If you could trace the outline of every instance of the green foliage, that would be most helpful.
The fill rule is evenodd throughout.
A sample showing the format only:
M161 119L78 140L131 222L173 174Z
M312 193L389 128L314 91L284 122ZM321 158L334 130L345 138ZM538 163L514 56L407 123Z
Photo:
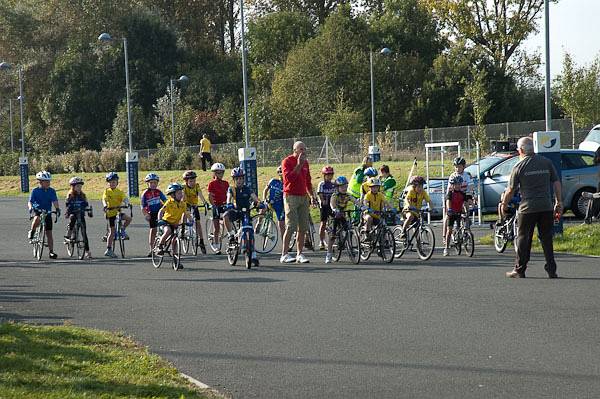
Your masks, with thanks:
M132 139L134 148L149 148L156 145L158 138L152 121L148 118L139 105L133 105L131 108L132 130ZM116 118L114 120L112 129L103 146L110 148L129 149L127 104L123 103L118 106Z
M474 80L468 83L465 87L465 100L471 104L473 111L473 116L476 126L472 134L475 140L479 142L482 149L485 153L488 147L488 141L485 130L485 121L486 115L492 105L487 98L488 91L486 87L486 81L487 75L484 69L480 71L474 71Z
M326 135L334 141L345 135L362 131L364 127L364 121L362 116L359 112L353 111L349 105L345 101L343 91L339 91L335 111L329 112L327 114L327 119L321 128L324 135Z

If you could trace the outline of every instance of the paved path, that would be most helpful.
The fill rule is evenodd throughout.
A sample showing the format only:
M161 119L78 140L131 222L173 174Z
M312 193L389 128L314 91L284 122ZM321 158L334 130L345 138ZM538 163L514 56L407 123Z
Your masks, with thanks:
M280 265L275 255L264 258L260 269L249 271L228 266L224 257L209 256L184 260L185 269L177 272L165 267L155 270L147 259L140 259L145 253L143 225L131 225L129 248L133 261L98 259L90 263L64 260L64 248L58 248L62 261L32 262L30 249L24 238L27 230L23 200L0 198L0 220L3 227L0 237L0 309L0 318L59 324L68 319L78 325L125 332L171 361L182 371L236 398L278 398L417 397L421 398L596 397L600 389L600 259L559 256L559 280L546 280L540 256L535 256L526 280L508 280L502 275L510 268L512 253L499 255L489 248L477 247L475 258L455 257L443 258L437 252L430 262L421 262L412 254L388 266L374 261L356 266L342 262L326 268L320 254L311 256L312 263L308 266ZM100 258L104 220L95 217L90 224L94 255Z

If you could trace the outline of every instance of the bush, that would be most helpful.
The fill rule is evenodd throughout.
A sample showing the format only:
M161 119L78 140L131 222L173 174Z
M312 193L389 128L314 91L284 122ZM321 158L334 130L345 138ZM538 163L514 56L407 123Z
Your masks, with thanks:
M100 157L100 153L96 151L88 150L81 150L81 160L80 167L82 172L104 172L101 167Z
M193 162L196 154L192 152L190 148L184 148L177 152L177 157L172 168L178 170L185 170L189 169L193 167Z
M125 171L125 150L119 149L103 149L100 153L100 164L103 172L114 171Z
M19 175L19 166L18 162L19 158L19 153L15 152L8 152L4 153L0 153L0 175Z

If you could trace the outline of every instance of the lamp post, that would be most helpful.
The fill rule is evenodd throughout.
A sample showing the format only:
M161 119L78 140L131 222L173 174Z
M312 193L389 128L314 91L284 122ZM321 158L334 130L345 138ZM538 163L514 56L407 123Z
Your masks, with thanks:
M14 152L14 141L13 122L13 117L12 102L12 98L9 98L9 124L10 128L11 144L11 152Z
M124 55L126 90L127 111L128 123L128 146L129 150L126 154L126 166L128 178L128 193L130 197L139 197L138 176L138 156L137 152L133 152L132 133L132 122L130 102L130 90L128 66L128 53L127 40L124 36L122 39L123 43ZM112 36L105 32L98 36L99 41L106 43L112 42L113 40Z
M380 153L379 149L376 144L375 137L375 95L374 84L373 61L373 52L371 49L369 53L370 57L370 75L371 97L371 115L372 119L371 123L372 131L372 144L369 148L369 154L373 162L379 161L380 157ZM385 47L378 51L380 55L386 56L391 54L392 52L389 48Z
M172 143L172 147L175 152L175 137L174 126L175 122L174 111L174 98L173 94L174 88L174 82L178 82L182 86L188 83L190 79L186 75L182 75L179 79L170 79L170 91L171 113L171 123Z
M21 188L22 192L29 192L29 173L28 160L26 156L25 148L24 131L24 111L23 104L24 100L22 78L23 80L22 72L22 68L20 65L18 68L19 92L20 120L21 140L21 156L19 159L21 183ZM9 63L5 62L0 62L0 70L9 70L13 68Z
M549 15L549 0L544 0L545 6L545 107L546 131L551 131L551 127L552 122L551 117L551 97L550 74L550 38Z

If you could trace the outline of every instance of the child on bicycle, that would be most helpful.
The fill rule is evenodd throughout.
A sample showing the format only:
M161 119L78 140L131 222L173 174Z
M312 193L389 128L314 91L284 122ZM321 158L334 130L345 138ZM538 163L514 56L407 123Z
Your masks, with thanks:
M152 252L157 230L158 214L164 203L167 199L160 189L158 189L159 177L156 173L148 173L144 180L147 183L148 187L142 194L141 199L141 207L142 213L149 224L149 247L150 249L147 255L148 257L152 257Z
M27 236L30 240L34 238L34 233L40 223L40 215L44 209L47 213L45 223L45 227L50 259L56 259L57 255L53 250L53 238L52 229L53 225L51 211L53 205L57 213L57 217L60 216L60 209L56 191L50 187L52 175L46 171L41 171L36 174L36 178L39 186L32 190L28 203L29 212L35 214L32 221L31 228Z
M333 193L335 192L336 188L332 181L334 173L334 168L328 165L322 168L323 180L318 184L317 194L319 199L320 215L320 227L319 231L320 243L320 250L325 250L326 245L325 240L326 226L328 218L332 215L332 209L330 206L330 200Z
M110 172L106 175L106 180L108 187L103 191L102 201L107 221L108 221L109 227L106 239L107 244L107 248L104 255L108 257L114 258L118 257L113 253L113 246L115 235L115 226L116 216L120 213L124 222L123 229L124 230L118 233L123 235L124 239L128 239L125 229L131 222L131 216L121 213L120 206L125 206L130 202L124 192L117 188L119 181L118 173Z
M467 197L466 193L463 190L463 180L461 176L457 174L450 175L449 184L449 190L445 196L447 213L446 221L445 244L443 252L443 256L448 256L449 247L454 223L461 224L462 213L465 208Z
M77 176L70 179L69 183L71 187L66 199L66 207L65 218L70 221L67 226L67 231L65 236L65 240L71 240L72 238L73 230L77 221L77 213L79 213L81 222L83 228L81 232L84 245L84 257L91 260L91 255L87 233L85 217L85 211L89 204L86 196L82 189L84 182L82 178ZM88 213L89 217L92 217L91 209Z
M402 236L404 237L409 226L418 218L424 201L428 204L429 208L431 208L431 201L427 192L425 191L423 186L425 182L424 178L420 176L413 176L410 182L411 186L404 199L403 211L405 219L402 230Z
M509 200L507 212L502 211L502 204L504 200L505 192L501 193L500 201L498 205L498 220L503 221L506 215L513 215L519 207L521 201L521 197L518 191L513 191L513 197Z
M282 237L285 231L285 219L283 197L283 186L282 169L281 165L277 167L277 174L280 178L274 178L269 181L263 192L263 201L269 204L275 213L278 221L280 233Z
M231 170L231 176L233 180L233 186L230 186L227 193L227 211L224 215L224 221L230 244L236 239L233 227L234 222L242 219L244 209L249 213L251 206L251 202L258 204L260 209L264 208L264 204L262 204L255 193L245 183L245 173L243 169L239 167L237 167ZM256 266L258 263L256 252L253 247L252 260Z
M185 182L184 187L184 199L187 205L189 211L193 210L192 214L195 220L196 232L198 236L200 249L203 254L206 254L206 249L203 236L200 214L198 207L199 203L199 199L201 200L203 205L206 206L207 202L203 195L200 185L196 182L197 174L192 170L187 170L182 176Z
M223 178L225 170L225 166L221 163L216 163L211 166L211 170L213 173L213 180L208 185L208 189L209 201L211 205L213 214L212 218L214 230L214 244L213 250L216 254L220 254L220 249L219 251L221 237L220 224L221 215L224 211L224 206L226 205L227 193L230 184L225 180Z
M325 263L331 263L332 259L332 252L333 244L337 236L337 232L339 228L347 223L345 211L348 210L349 205L352 204L356 207L359 207L359 200L348 193L348 188L349 182L345 176L338 176L335 181L335 190L330 199L330 205L333 217L333 224L331 234L328 241L326 257L325 258Z
M362 183L361 188L361 195L360 197L361 203L364 199L365 195L369 192L370 192L370 180L373 178L377 177L378 173L376 168L372 167L368 167L364 172L365 177L365 181Z
M370 190L364 197L363 204L366 208L363 212L363 219L365 223L365 231L369 236L373 226L377 226L381 220L381 214L384 208L387 204L384 194L379 191L381 187L381 181L376 177L369 178L369 186Z
M187 203L183 200L184 196L183 192L184 187L178 183L171 183L168 187L166 193L169 197L160 210L158 214L158 226L163 226L163 232L159 241L158 245L154 250L159 255L163 255L165 251L164 245L166 240L173 234L175 233L177 228L188 220L191 220L191 216L187 210Z

